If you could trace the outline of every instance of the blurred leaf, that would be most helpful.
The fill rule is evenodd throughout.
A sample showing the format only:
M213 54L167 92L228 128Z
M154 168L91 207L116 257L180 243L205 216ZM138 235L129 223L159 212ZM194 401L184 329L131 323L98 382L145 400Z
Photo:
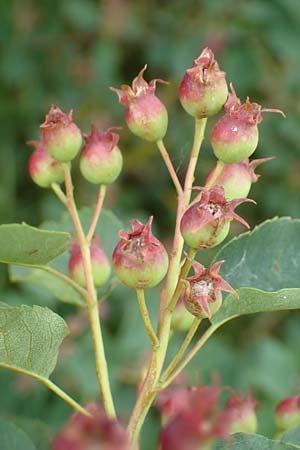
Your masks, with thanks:
M300 426L296 426L288 430L279 436L280 440L287 443L296 445L298 449L299 447L300 449Z
M262 436L254 434L238 433L233 436L233 442L229 443L220 443L216 445L214 450L292 450L300 447L289 444L268 439Z
M216 324L228 321L231 318L246 314L250 314L265 311L300 309L300 288L299 272L300 268L300 258L296 258L300 251L300 241L298 237L300 233L300 220L287 218L275 219L264 222L252 231L235 238L222 248L214 260L225 260L221 270L222 276L238 291L240 298L238 299L232 295L227 296L221 308L213 318L212 323Z
M44 272L43 270L26 268L25 267L11 266L9 273L11 282L22 282L31 283L45 289L50 292L58 299L64 302L79 306L83 306L84 302L81 296L74 288L64 281L56 276L50 273Z
M1 450L37 450L36 448L28 436L20 429L10 422L0 419L0 446Z
M36 306L31 307L25 306L16 307L4 306L0 306L0 366L31 376L40 380L48 378L55 368L60 344L68 333L68 329L64 320L59 316L47 308Z
M38 229L25 224L10 224L6 225L0 225L0 262L11 264L32 265L44 265L65 251L67 247L67 242L70 236L66 233L47 231Z

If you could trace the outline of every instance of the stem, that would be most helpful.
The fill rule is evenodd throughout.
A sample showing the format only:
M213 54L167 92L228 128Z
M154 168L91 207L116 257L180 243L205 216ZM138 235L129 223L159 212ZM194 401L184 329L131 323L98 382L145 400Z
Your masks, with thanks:
M61 202L67 207L67 198L66 196L60 187L58 183L52 183L51 186L52 189Z
M210 189L214 184L217 179L221 173L224 167L224 162L220 160L218 160L217 163L215 170L211 179L205 184L205 188L208 189Z
M62 399L66 402L74 409L80 413L86 415L84 416L92 417L92 415L73 399L55 384L51 381L47 379L42 379L41 382L47 387L51 390Z
M169 339L172 313L169 306L178 285L178 280L180 272L180 263L184 243L180 231L180 224L182 216L189 203L192 191L191 189L194 179L194 172L204 134L207 119L195 119L195 129L194 138L189 165L187 170L184 188L184 192L179 195L178 201L175 230L172 249L167 277L166 284L161 294L159 323L158 328L158 336L161 343L157 349L153 348L152 357L148 371L142 388L132 413L128 426L129 433L131 434L133 443L137 442L139 437L140 431L146 416L156 395L156 387L162 370L166 355Z
M151 341L153 347L157 347L159 344L159 342L155 332L152 326L151 321L148 310L146 305L144 291L143 289L136 289L137 297L143 321L144 321L145 327Z
M177 175L170 158L166 148L163 142L163 140L158 140L157 143L157 147L158 147L166 165L174 184L178 195L181 195L183 192L182 187L178 179Z
M202 319L196 318L195 318L192 324L190 329L187 334L180 348L175 356L162 376L161 380L162 384L163 384L165 380L169 377L179 362L181 358L184 354L189 345L193 338L200 324L201 320Z
M99 315L97 296L93 280L92 269L89 245L84 234L83 230L74 199L73 192L73 186L69 167L67 164L63 164L65 183L67 198L67 206L77 234L78 243L81 250L87 289L89 296L88 301L86 302L94 346L96 371L98 381L106 414L111 418L115 418L116 415L109 382L108 370L105 355Z
M222 324L223 323L220 323L216 325L211 325L201 337L191 350L188 353L183 360L179 363L177 367L171 374L167 380L159 386L160 390L165 388L171 384L196 354L207 341L213 334Z
M90 243L94 235L95 231L99 218L102 208L104 200L106 193L107 186L103 184L100 187L97 201L94 213L88 233L86 239L88 243Z

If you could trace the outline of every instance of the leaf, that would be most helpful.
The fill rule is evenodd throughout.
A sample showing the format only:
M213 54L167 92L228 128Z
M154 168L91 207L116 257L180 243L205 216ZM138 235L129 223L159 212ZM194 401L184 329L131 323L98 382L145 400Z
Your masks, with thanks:
M238 433L233 436L232 441L227 443L221 442L215 445L214 450L295 450L299 447L294 446L294 445L272 440L260 435L254 434Z
M11 264L32 265L45 265L60 254L64 253L67 247L67 242L69 238L69 234L61 232L56 232L41 230L38 229L25 224L8 224L6 225L0 225L0 262Z
M300 449L300 426L296 426L288 430L281 435L279 436L280 440L287 443L296 445L298 449L299 447Z
M28 436L20 429L12 423L1 419L0 422L0 446L1 450L37 450L36 448Z
M13 307L0 305L0 366L31 376L40 380L48 378L55 368L59 347L63 339L68 333L68 329L64 320L59 316L47 308L36 306L31 307L25 306Z
M39 269L33 269L26 267L14 266L10 266L9 274L10 276L10 281L15 282L22 282L31 283L40 287L50 292L58 299L66 303L73 304L79 306L83 306L84 302L81 296L74 288L64 281L56 276L52 274Z
M300 220L288 218L278 218L265 222L252 231L239 236L224 246L216 256L215 260L225 260L221 270L221 275L238 291L239 299L230 294L226 298L217 314L212 319L212 324L220 324L240 315L249 314L266 311L272 311L294 309L300 309L300 258L296 256L300 255Z

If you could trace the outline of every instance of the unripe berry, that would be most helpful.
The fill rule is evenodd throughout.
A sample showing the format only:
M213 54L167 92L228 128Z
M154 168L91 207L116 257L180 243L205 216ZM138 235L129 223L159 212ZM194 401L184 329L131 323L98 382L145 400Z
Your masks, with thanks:
M280 430L286 430L300 424L300 395L296 395L287 398L280 402L276 409L275 414L275 420L277 425Z
M159 141L165 136L168 124L168 114L166 109L162 102L155 96L156 82L167 83L163 80L159 79L153 79L149 84L143 79L143 74L147 67L147 64L144 67L134 79L131 87L127 85L122 85L120 90L112 87L110 89L118 95L119 103L125 105L125 119L128 126L132 133L148 141Z
M224 164L222 170L216 175L220 161L211 171L206 179L205 186L213 187L214 186L221 186L224 190L226 200L230 200L247 197L250 191L252 183L256 183L259 178L261 176L255 173L255 169L262 163L275 159L271 157L269 158L264 158L250 161L247 159L238 163L228 164Z
M29 173L34 182L41 187L45 188L49 188L52 183L61 183L64 179L64 175L62 166L56 161L52 158L46 150L44 145L42 141L39 142L35 141L28 141L27 144L34 145L35 149L31 155L30 154L28 169L29 167Z
M80 170L85 179L94 184L110 184L114 182L121 172L123 160L121 153L117 145L120 137L109 129L105 132L99 132L93 124L91 127L91 136L84 135L85 144L82 150L80 158Z
M72 121L72 110L67 114L63 113L57 106L52 105L49 112L46 116L45 122L40 127L40 133L46 149L55 160L61 162L69 162L76 156L80 149L82 144L82 137L79 127Z
M185 286L184 295L184 302L185 306L190 313L196 317L201 319L210 318L218 311L222 304L222 296L221 291L224 291L236 294L234 290L219 274L220 267L224 261L217 262L209 269L206 268L198 262L194 261L193 263L194 275L183 280Z
M250 433L254 434L257 430L257 419L255 410L259 405L257 401L253 399L250 394L246 395L243 399L239 394L235 393L228 398L225 406L225 410L230 418L230 433L232 434L240 432L246 433Z
M165 277L168 267L168 255L162 243L152 235L151 228L153 217L151 216L145 226L136 219L131 221L132 231L128 232L121 230L119 234L121 239L117 245L113 253L112 260L113 266L116 274L125 285L131 288L140 289L150 288L156 286Z
M205 48L200 55L194 62L193 67L187 70L181 82L179 89L179 98L183 107L187 113L195 117L200 118L209 117L218 113L225 103L228 95L228 89L225 76L225 72L221 71L212 51L208 48Z
M282 114L285 117L282 111L275 109L263 109L260 104L250 102L249 97L247 97L246 101L243 105L236 94L232 84L231 89L232 93L229 94L225 109L226 113L217 123L213 128L211 138L211 143L215 156L225 163L238 163L248 158L253 154L257 147L259 138L258 125L263 119L262 112L274 112Z
M90 250L92 269L93 280L96 287L100 287L104 285L109 278L111 273L111 269L109 261L100 244L100 240L98 236L94 236L91 245ZM80 248L78 244L74 243L70 249L69 272L72 278L79 284L84 287L86 287L86 282L84 269L82 256Z
M185 308L184 301L184 295L181 295L174 311L172 315L171 322L171 326L172 330L177 331L188 331L190 328L194 320L194 316Z
M244 202L249 202L256 203L252 200L243 198L230 201L225 200L224 189L218 185L208 190L204 188L200 188L201 194L201 199L192 204L185 212L182 217L180 226L182 235L186 244L192 248L196 249L205 248L211 248L221 243L226 237L229 231L230 223L233 219L237 220L248 228L248 223L234 212L234 209L240 204Z

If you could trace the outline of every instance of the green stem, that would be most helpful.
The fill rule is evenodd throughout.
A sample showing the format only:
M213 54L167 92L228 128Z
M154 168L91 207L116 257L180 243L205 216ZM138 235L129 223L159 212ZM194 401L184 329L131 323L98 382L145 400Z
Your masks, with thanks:
M67 207L67 198L63 191L61 189L58 183L52 183L51 186L52 189L60 201Z
M206 189L210 189L214 184L217 179L221 173L224 167L224 162L220 160L218 160L217 163L215 170L213 174L213 175L209 181L209 182L206 183L205 187Z
M55 384L51 381L47 379L44 379L40 381L47 387L51 390L62 399L66 402L74 409L80 413L81 413L91 418L91 414L67 394Z
M80 247L81 251L86 282L87 290L89 297L88 301L86 302L95 352L95 360L96 372L105 411L108 416L114 419L116 415L111 392L109 380L107 364L104 349L99 313L97 297L93 279L89 244L84 234L83 230L74 199L73 192L73 185L70 172L70 168L67 164L63 164L65 183L67 198L67 206L77 234L78 243Z
M175 356L165 371L161 378L161 383L163 384L169 377L177 365L184 354L193 338L200 324L201 320L202 319L195 318L180 348Z
M88 233L86 239L88 243L90 243L94 235L95 231L99 218L102 208L104 200L106 193L106 185L100 185L100 187L97 201L94 213Z
M165 389L165 388L171 384L186 366L191 360L207 341L222 324L223 323L220 323L216 325L211 325L201 337L191 350L188 353L177 366L177 367L170 375L167 379L166 381L159 385L159 390Z
M175 186L178 195L182 195L183 191L182 187L178 179L177 175L170 158L167 150L163 142L163 140L159 140L158 142L157 140L157 147L158 147L163 158L167 168Z
M152 326L151 321L148 310L146 305L144 291L143 289L136 289L137 297L139 305L142 318L144 322L145 327L151 341L153 347L158 347L159 343L158 339L154 330Z
M143 385L134 408L128 425L128 429L134 444L138 441L141 428L143 424L147 414L156 395L156 386L160 377L167 351L170 333L172 312L169 307L175 292L180 274L180 263L184 243L180 230L180 224L182 216L188 205L191 197L191 190L194 179L194 173L204 134L207 119L195 119L195 129L194 138L189 165L187 170L183 193L179 195L178 201L175 230L169 266L166 283L161 295L158 334L160 344L157 349L153 348L152 356L149 368Z

